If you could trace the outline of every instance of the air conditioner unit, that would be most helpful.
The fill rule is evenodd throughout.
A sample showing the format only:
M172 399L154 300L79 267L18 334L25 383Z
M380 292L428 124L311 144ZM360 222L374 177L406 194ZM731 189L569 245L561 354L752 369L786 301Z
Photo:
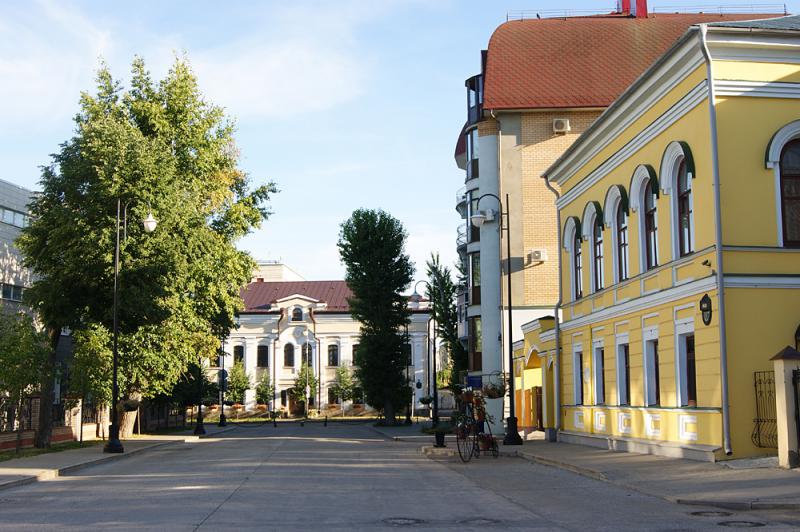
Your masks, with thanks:
M529 262L543 262L547 261L547 249L531 249L528 254L528 258Z
M569 119L563 118L553 119L552 127L554 133L567 133L571 131Z

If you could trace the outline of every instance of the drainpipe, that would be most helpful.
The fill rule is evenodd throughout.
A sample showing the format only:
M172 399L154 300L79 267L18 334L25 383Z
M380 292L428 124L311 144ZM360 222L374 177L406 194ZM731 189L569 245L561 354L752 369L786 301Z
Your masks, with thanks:
M278 393L277 374L277 365L278 355L276 350L278 339L280 335L280 324L284 316L285 309L281 308L280 311L280 315L276 327L276 335L273 341L273 366L272 368L273 378L272 382L273 386L273 390L272 411L277 412L276 403L276 393Z
M723 423L723 440L725 455L733 454L731 443L730 432L730 416L728 400L728 378L726 321L724 287L722 237L721 202L718 148L717 119L716 112L713 67L711 56L707 43L707 24L700 24L700 38L703 54L706 58L710 127L712 146L712 165L714 192L715 222L715 237L716 269L718 296L720 343L721 392Z
M317 413L320 414L321 398L321 342L318 338L316 334L316 327L317 323L314 317L314 311L313 306L309 308L309 317L313 323L313 331L315 342L317 346L317 360L318 386L316 402L317 408Z
M560 310L563 303L563 285L562 274L563 267L561 258L562 248L562 242L560 210L556 206L557 222L558 258L558 280L559 294L557 302L554 308L555 330L555 342L554 383L554 403L555 423L556 439L558 431L561 429L561 401L560 374L561 352L560 319ZM560 197L560 194L550 183L546 175L543 176L546 186L555 195L556 203Z

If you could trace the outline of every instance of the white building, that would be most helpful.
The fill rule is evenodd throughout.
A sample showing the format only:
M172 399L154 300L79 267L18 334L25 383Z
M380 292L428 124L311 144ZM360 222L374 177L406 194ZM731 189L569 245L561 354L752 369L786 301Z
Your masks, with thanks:
M264 372L269 372L271 381L275 386L274 409L292 412L298 408L288 391L293 388L304 359L310 360L309 369L314 372L319 384L315 394L320 400L318 405L310 402L310 408L323 410L337 403L338 399L332 391L337 368L341 366L352 366L354 350L358 344L360 324L351 317L347 300L352 294L344 281L265 281L263 275L257 275L242 293L245 306L238 319L238 329L232 331L224 346L225 355L224 368L230 368L235 361L242 361L253 386L245 395L246 409L255 408L255 385ZM408 333L411 350L411 363L407 369L409 384L415 390L415 408L422 407L418 399L433 392L430 387L432 375L429 359L428 327L430 315L425 302L410 302L412 313Z

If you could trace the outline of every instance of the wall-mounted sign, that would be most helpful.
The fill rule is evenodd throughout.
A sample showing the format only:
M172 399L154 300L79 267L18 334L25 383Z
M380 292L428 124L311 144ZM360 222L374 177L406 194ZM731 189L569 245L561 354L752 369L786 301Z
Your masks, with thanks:
M705 294L701 299L699 304L703 322L705 325L709 325L711 321L712 317L712 301L708 294Z

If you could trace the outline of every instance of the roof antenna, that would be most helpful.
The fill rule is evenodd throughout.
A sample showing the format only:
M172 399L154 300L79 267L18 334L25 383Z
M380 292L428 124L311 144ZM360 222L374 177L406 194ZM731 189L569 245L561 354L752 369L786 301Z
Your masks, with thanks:
M537 13L537 19L541 19L541 17L539 13Z

